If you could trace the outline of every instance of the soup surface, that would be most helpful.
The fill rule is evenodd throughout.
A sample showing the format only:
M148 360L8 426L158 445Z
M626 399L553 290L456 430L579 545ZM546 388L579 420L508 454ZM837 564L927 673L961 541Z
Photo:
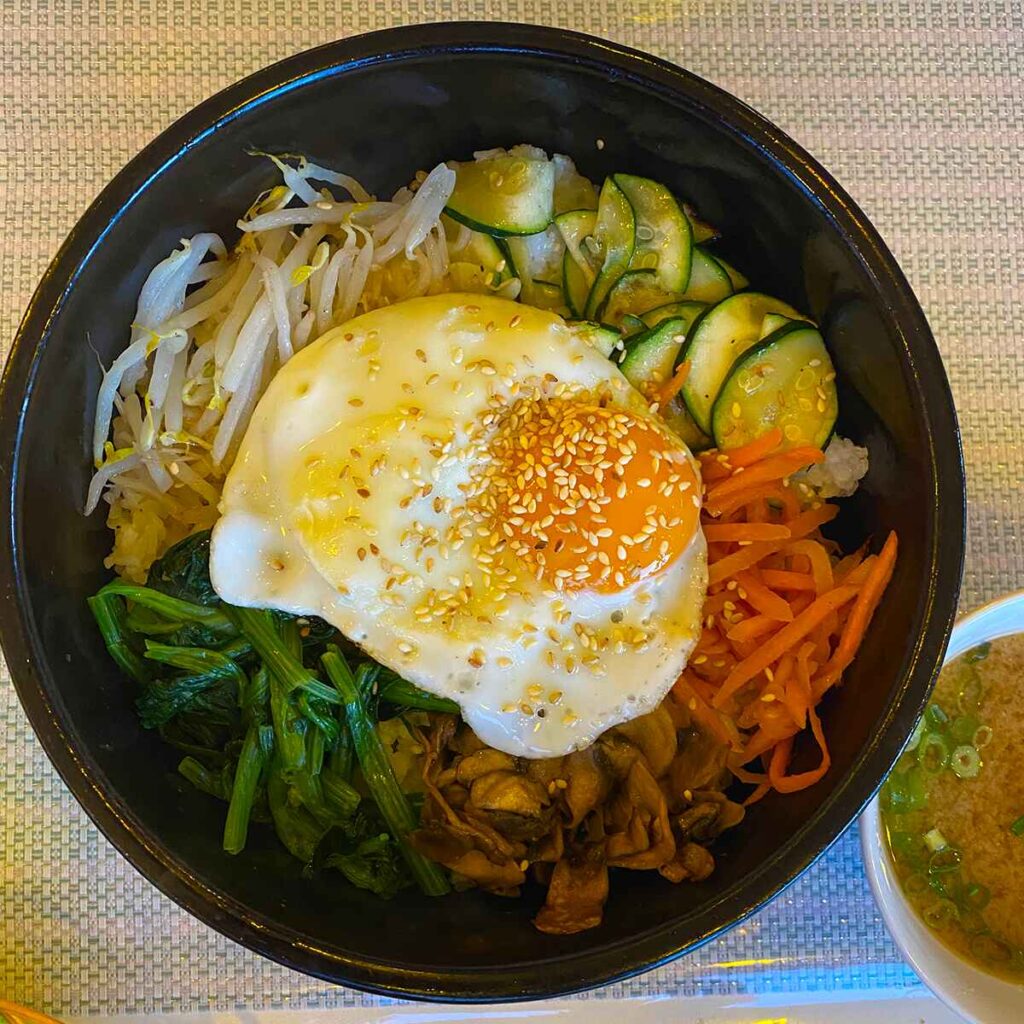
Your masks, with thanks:
M1017 634L973 649L944 667L932 699L910 745L882 790L882 814L902 887L923 921L957 954L1006 979L1024 984L1024 779L1021 774L1024 751L1024 634Z

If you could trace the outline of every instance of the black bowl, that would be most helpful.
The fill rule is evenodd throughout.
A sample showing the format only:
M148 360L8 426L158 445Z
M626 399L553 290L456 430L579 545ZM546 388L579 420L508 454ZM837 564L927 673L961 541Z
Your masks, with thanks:
M964 543L964 480L956 418L940 358L916 300L888 250L854 203L806 153L752 110L707 83L662 61L578 34L512 25L455 24L398 29L350 39L299 55L252 76L196 108L147 147L101 194L66 241L31 302L5 372L0 413L4 514L11 532L1 567L3 647L28 716L60 774L105 834L144 875L196 916L239 942L299 970L365 989L431 999L494 1000L548 996L594 986L662 964L742 919L791 882L844 830L892 765L927 697L956 608ZM150 267L186 235L211 227L231 235L236 217L272 178L272 168L247 150L300 151L327 165L350 170L381 194L442 159L524 140L574 157L591 178L626 170L664 180L725 231L725 254L765 289L781 295L822 322L842 383L840 432L870 447L869 478L837 523L839 539L852 544L895 527L902 541L896 574L857 661L823 708L835 763L823 782L797 795L766 799L718 846L718 871L703 884L671 886L652 872L617 872L602 927L570 938L539 935L530 924L537 900L504 901L471 892L437 901L410 895L385 904L334 877L306 879L270 833L258 834L242 857L221 852L222 807L187 786L174 774L175 754L136 722L130 686L113 668L87 611L84 599L103 582L108 537L100 515L82 519L99 355L107 365L123 344L139 288Z

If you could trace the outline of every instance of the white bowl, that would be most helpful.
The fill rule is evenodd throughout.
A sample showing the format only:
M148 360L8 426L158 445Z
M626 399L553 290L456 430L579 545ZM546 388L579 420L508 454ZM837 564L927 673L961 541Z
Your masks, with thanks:
M948 950L920 920L903 895L885 842L877 793L862 815L860 821L862 853L870 886L888 929L903 955L923 981L941 1000L966 1019L981 1024L1007 1024L1024 1020L1024 987L999 979L964 961ZM946 663L979 644L1011 634L1024 632L1024 594L1023 590L992 602L961 618L953 630L945 658Z

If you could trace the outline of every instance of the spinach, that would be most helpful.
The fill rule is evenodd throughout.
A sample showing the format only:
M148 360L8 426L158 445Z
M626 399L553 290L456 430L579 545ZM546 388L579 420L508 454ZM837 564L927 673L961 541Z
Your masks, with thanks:
M376 730L377 704L384 700L389 707L453 711L453 705L417 689L375 663L321 618L229 606L213 590L209 572L209 531L184 538L153 565L145 587L115 579L88 601L113 660L137 682L136 705L143 727L157 729L164 740L184 752L178 772L199 790L228 804L222 846L231 855L244 850L252 822L270 822L283 846L312 870L320 866L340 871L351 883L387 897L416 882L429 894L448 891L447 879L439 866L422 858L406 840L418 817L418 806L401 792L382 752ZM374 799L363 800L351 783L358 762Z
M148 586L170 596L197 604L211 606L219 604L220 600L211 582L209 570L210 530L190 535L171 547L150 569Z

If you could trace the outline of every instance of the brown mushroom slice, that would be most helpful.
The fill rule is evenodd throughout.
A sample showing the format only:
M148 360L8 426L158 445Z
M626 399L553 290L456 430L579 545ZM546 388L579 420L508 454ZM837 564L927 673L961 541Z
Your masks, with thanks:
M608 872L600 846L589 846L583 849L571 851L555 865L545 904L534 920L535 926L542 932L557 935L574 934L597 926L601 923L603 908L608 896Z
M724 775L729 749L714 737L698 729L691 729L680 737L678 751L669 769L669 774L673 790L678 793L716 788L715 783Z
M677 729L669 712L662 704L653 711L615 727L614 734L624 737L638 749L646 760L652 775L657 779L666 773L676 754L677 748Z
M459 782L465 785L469 785L482 776L498 771L514 771L516 763L515 759L510 755L501 751L487 747L461 758L456 769L456 777Z
M703 847L695 843L686 843L680 845L674 857L658 869L662 876L675 883L687 880L696 882L703 881L713 873L715 865L712 855Z
M465 837L454 835L447 829L421 829L408 834L413 846L424 856L439 863L480 887L489 891L506 893L525 882L525 875L518 862L511 859L492 860L482 851L474 847Z
M496 771L480 777L472 784L467 812L476 817L483 816L488 823L509 840L536 840L548 831L553 809L547 792L539 783L519 773L510 771Z
M610 834L606 845L608 865L642 870L661 867L675 856L676 845L669 818L666 802L660 788L643 761L637 760L630 770L624 789L613 803L618 803L624 797L633 809L627 829L623 835Z
M569 813L568 827L574 829L596 808L607 798L612 781L606 765L601 756L601 748L595 743L583 750L577 751L565 758L564 769L566 785L564 800Z

